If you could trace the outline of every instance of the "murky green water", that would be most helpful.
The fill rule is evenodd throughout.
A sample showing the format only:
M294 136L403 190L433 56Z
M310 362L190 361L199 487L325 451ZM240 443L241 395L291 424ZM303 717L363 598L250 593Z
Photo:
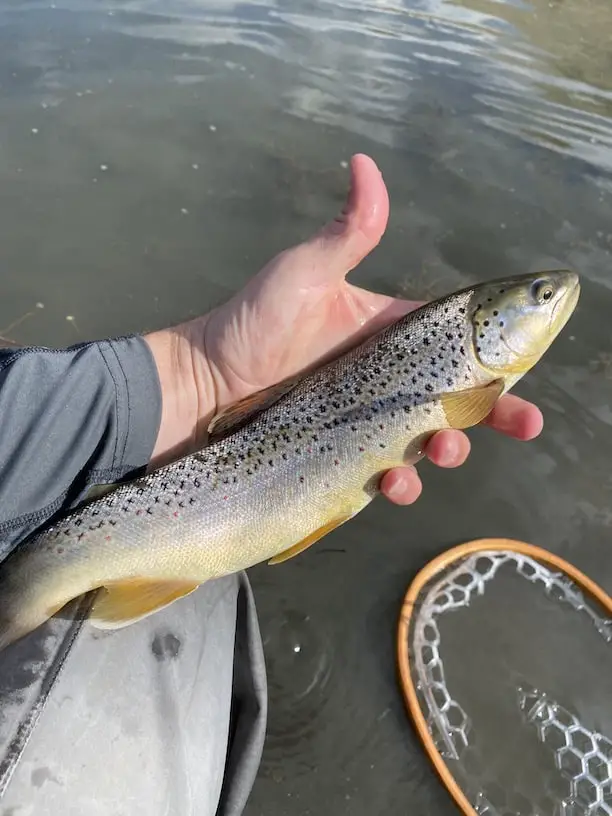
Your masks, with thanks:
M380 247L353 276L356 281L390 293L435 294L477 279L561 263L572 265L583 275L583 296L572 326L517 391L541 404L547 422L542 438L528 446L475 431L472 459L461 471L439 472L423 465L425 495L413 509L393 508L379 502L309 552L281 568L252 570L269 662L271 701L268 745L248 815L455 813L416 742L397 691L393 647L398 606L406 584L428 558L468 537L517 536L562 553L612 591L612 475L612 329L608 318L612 307L612 7L604 0L536 0L532 3L473 0L231 2L24 2L0 0L0 332L19 342L54 344L158 327L208 309L240 286L272 255L308 234L335 213L344 197L349 157L355 150L372 154L384 172L391 194L391 223Z

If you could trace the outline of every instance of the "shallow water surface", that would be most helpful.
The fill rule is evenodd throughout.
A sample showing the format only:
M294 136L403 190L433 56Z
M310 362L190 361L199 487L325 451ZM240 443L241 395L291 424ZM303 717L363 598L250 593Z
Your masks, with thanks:
M271 694L267 748L247 815L456 813L414 737L397 688L393 653L396 620L405 586L430 557L464 539L489 535L522 538L561 553L612 591L610 528L612 521L612 331L610 327L612 219L612 7L604 0L308 0L231 3L218 0L97 0L0 0L0 332L18 342L55 345L162 326L208 309L230 295L275 253L300 239L336 213L344 198L349 158L355 150L371 154L382 168L391 193L391 220L383 242L352 279L388 293L431 296L479 279L560 264L573 266L583 275L583 294L576 316L543 362L516 389L539 403L545 414L545 432L528 446L479 430L472 434L473 454L461 472L438 472L423 464L424 495L415 507L403 510L379 502L299 558L283 566L251 570L267 653Z

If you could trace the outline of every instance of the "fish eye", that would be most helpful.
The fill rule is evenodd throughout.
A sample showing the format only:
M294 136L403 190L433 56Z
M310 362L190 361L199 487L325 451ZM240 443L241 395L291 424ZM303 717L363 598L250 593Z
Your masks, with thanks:
M550 281L544 280L537 280L532 287L532 293L534 298L538 303L543 305L551 301L554 295L554 288Z

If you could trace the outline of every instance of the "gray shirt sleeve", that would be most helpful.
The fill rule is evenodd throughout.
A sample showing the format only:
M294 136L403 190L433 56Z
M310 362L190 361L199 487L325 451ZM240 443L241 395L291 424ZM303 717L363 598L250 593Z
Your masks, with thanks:
M81 344L65 349L31 347L0 350L0 417L2 421L0 436L0 558L5 557L17 543L58 512L63 512L78 503L91 485L109 483L139 475L148 463L154 447L161 418L161 390L156 366L149 347L141 336L129 337Z

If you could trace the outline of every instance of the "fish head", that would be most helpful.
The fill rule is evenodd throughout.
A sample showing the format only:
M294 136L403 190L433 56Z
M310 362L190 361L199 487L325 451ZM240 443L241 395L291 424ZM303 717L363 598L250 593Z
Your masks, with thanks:
M564 327L574 311L580 295L580 285L578 275L572 271L563 269L521 276L511 279L486 283L474 289L470 305L474 352L479 363L497 377L503 377L509 386L515 382L537 363Z

